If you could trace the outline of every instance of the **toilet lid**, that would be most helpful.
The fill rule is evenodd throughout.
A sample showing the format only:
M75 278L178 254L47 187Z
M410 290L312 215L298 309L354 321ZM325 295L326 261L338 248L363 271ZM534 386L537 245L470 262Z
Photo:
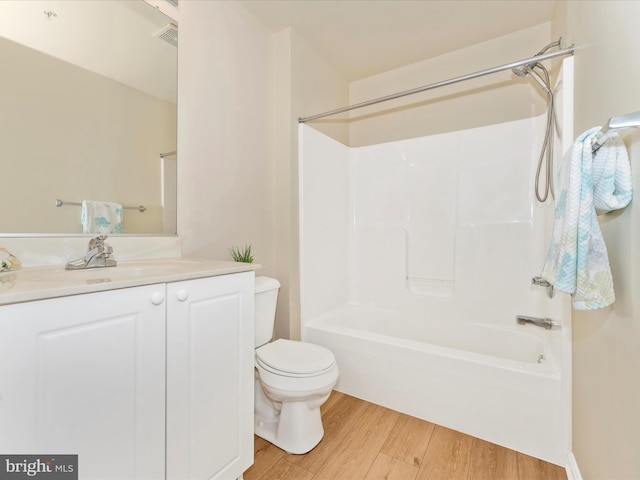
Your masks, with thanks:
M333 366L335 362L335 358L332 352L321 346L308 343L283 339L279 339L261 347L256 350L256 357L259 362L275 370L286 373L297 374L312 374L324 371Z

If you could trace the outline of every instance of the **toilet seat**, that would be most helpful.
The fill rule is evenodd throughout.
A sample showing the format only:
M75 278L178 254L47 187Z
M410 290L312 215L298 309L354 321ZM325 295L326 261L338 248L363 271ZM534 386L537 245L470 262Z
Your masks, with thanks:
M310 377L322 375L335 368L335 358L332 352L321 346L303 342L280 339L256 349L256 363L262 368L274 374L289 377Z
M284 372L266 365L258 359L256 359L256 365L257 367L274 375L290 378L311 378L321 376L327 373L332 371L335 367L335 361L332 365L321 371L310 374L303 374L288 372Z

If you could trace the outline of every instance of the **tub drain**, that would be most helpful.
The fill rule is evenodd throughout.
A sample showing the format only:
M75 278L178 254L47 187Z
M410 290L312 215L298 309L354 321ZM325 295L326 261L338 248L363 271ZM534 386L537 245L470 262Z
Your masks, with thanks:
M543 363L545 360L545 358L543 354L540 354L538 358L537 363Z

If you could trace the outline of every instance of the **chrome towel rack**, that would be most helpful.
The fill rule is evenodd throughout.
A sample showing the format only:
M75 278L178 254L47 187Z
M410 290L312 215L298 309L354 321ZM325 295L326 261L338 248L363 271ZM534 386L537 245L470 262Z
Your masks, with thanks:
M608 137L607 132L614 130L620 130L630 128L640 128L640 111L616 117L611 117L596 135L596 140L592 146L592 152L596 153L606 141Z
M55 200L55 205L56 207L60 207L64 205L67 205L82 206L82 202L75 202L65 201L58 199ZM146 211L147 209L146 207L142 205L136 206L123 206L124 209L130 209L137 210L142 213Z

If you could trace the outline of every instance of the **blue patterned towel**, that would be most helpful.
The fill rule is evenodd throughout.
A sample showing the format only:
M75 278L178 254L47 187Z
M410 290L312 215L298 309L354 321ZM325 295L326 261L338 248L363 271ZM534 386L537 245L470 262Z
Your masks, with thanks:
M601 308L612 304L615 300L612 277L606 247L596 215L624 207L632 200L631 170L626 149L617 133L608 134L605 142L594 156L592 152L592 142L600 128L596 127L585 132L578 137L563 160L556 176L556 193L555 220L552 238L542 276L560 291L572 294L574 309L587 310Z
M122 205L111 202L95 201L83 200L82 205L81 221L83 228L83 233L99 233L103 234L114 233L122 233Z

